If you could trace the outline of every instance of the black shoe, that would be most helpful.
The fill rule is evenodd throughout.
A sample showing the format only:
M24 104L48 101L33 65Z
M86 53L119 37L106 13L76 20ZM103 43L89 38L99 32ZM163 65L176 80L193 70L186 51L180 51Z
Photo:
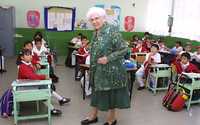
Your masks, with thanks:
M102 125L116 125L117 124L117 120L115 120L110 124L107 122Z
M51 78L53 83L58 83L59 79L55 74L50 74L50 78Z
M145 87L143 85L142 87L138 87L138 89L139 91L145 89Z
M66 103L68 103L72 100L69 98L64 98L64 96L62 100L59 100L59 102L60 106L61 106Z
M51 114L57 116L61 115L62 114L61 110L56 109L52 109L54 110L51 110Z
M92 120L86 119L81 121L81 125L87 125L98 122L98 118L96 116L96 118Z

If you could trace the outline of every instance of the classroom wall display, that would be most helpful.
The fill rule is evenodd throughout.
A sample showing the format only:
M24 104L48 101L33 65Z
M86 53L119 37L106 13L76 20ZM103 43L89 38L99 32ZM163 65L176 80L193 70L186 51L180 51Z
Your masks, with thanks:
M40 12L36 10L30 10L28 11L27 12L27 25L32 28L35 28L39 26L40 22Z
M44 21L45 25L45 29L55 31L70 31L74 30L75 20L75 16L76 8L61 7L55 6L51 6L53 7L45 7L44 10L44 17L45 15Z
M81 30L82 29L86 30L84 29L88 29L88 22L86 20L82 19L81 20L77 20L76 23L76 27L77 31L79 28Z
M134 31L135 25L135 17L133 16L126 16L124 19L124 27L125 31L129 32Z
M121 8L119 6L113 5L109 5L99 4L94 6L99 7L106 9L105 10L107 15L106 19L107 17L108 22L118 26L120 27L120 22L121 12Z

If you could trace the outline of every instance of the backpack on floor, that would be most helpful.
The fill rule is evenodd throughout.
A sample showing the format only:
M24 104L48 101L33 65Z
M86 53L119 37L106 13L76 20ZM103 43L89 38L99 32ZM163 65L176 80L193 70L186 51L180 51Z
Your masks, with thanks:
M2 117L7 117L12 115L13 107L13 96L12 89L8 89L7 92L6 90L0 100L0 112Z
M177 87L173 84L170 84L168 88L168 90L164 97L163 96L162 102L162 104L165 108L168 103L172 95L175 93L176 89L175 87Z
M170 84L169 88L166 94L163 98L162 103L162 105L168 109L168 110L173 111L179 111L183 109L185 105L186 101L187 101L189 96L188 95L184 90L185 89L178 89L177 91L176 86L177 85L171 84Z

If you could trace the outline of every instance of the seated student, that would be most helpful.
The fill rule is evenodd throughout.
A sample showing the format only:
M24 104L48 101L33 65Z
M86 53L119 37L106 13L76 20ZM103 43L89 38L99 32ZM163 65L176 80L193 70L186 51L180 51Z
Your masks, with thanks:
M47 42L44 40L42 33L38 31L39 32L36 32L33 38L32 44L33 42L33 47L35 47L35 40L37 39L41 39L42 43L42 48L44 48L48 50L49 53L50 51L52 58L51 56L52 59L50 60L54 60L56 63L57 59L56 51L52 50L50 50L50 49Z
M151 41L147 36L143 41L143 42L142 46L147 49L148 52L150 52L151 45Z
M186 52L181 55L181 60L179 61L174 62L173 64L175 65L177 74L181 74L182 72L191 73L191 72L196 73L200 73L200 71L194 64L190 63L190 61L191 57L189 53Z
M161 57L162 63L167 64L169 64L170 63L169 58L171 56L169 50L169 48L167 48L163 40L159 39L161 40L158 40L159 50L160 55L161 53Z
M186 52L181 55L181 60L179 61L174 62L173 65L175 65L177 74L181 74L183 72L189 73L192 72L196 73L200 73L200 71L194 64L190 63L190 61L191 57L189 53Z
M166 60L164 60L164 63L169 64L169 65L176 61L178 59L176 58L179 54L179 53L183 51L183 47L181 46L181 42L180 41L176 41L176 43L175 45L172 49L168 50L171 52L169 54L165 56Z
M75 46L79 48L82 44L81 39L83 35L81 34L83 33L79 33L78 36L74 37L70 42L71 43Z
M35 45L33 47L33 52L37 54L39 56L43 56L44 54L48 54L49 52L46 47L45 48L42 44L42 39L40 38L36 38L34 41Z
M89 41L88 40L86 36L82 36L81 40L82 44L82 45L78 50L78 55L77 53L78 57L78 63L81 64L85 64L85 61L89 53L88 48Z
M166 46L163 40L158 40L159 52L166 53L168 53L168 49L169 50Z
M149 32L145 32L144 35L144 37L142 39L143 41L148 38L150 37L150 33Z
M58 80L59 78L55 75L54 70L52 64L52 59L53 61L52 57L53 58L51 54L52 53L48 53L50 52L43 46L42 47L42 42L40 38L36 38L38 39L35 39L35 46L33 48L33 52L36 53L40 58L40 56L44 56L47 55L47 59L49 64L50 64L50 76L54 82L58 82Z
M81 41L82 41L82 45L78 50L76 55L77 59L77 63L76 68L77 69L76 74L76 79L79 80L82 75L82 71L80 70L79 69L79 64L85 64L86 59L89 54L88 48L89 44L89 42L86 36L82 36Z
M33 46L35 46L35 39L41 39L42 43L42 46L47 48L48 47L47 43L43 38L43 36L41 32L37 31L34 35L32 43L33 43Z
M158 54L159 48L160 47L156 44L153 44L151 47L151 52L146 55L146 58L143 64L138 70L136 73L136 80L139 84L139 86L138 90L141 90L145 88L144 81L143 82L143 77L147 77L146 76L148 72L149 66L153 64L156 64L161 63L161 57L159 53Z
M39 56L35 53L32 51L33 47L33 46L32 42L28 41L27 40L24 44L23 48L21 49L27 49L31 51L32 53L32 61L31 62L35 69L40 69L41 68ZM17 65L21 64L21 60L19 56L17 59L16 65L17 63Z
M191 51L192 51L192 44L191 43L187 43L185 47L184 46L184 50L179 53L179 56L181 56L181 54L186 52L190 54L191 58L193 54Z
M21 63L19 65L19 70L18 74L19 72L18 76L19 74L18 78L21 79L31 79L35 80L36 79L40 79L38 80L44 79L44 75L39 75L35 73L36 70L33 65L32 62L33 57L32 56L32 52L28 49L23 49L19 57L18 58ZM70 102L71 99L70 98L66 98L61 96L56 92L55 91L55 87L52 83L52 86L54 90L52 91L52 95L57 99L58 99L59 104L62 105L66 103ZM23 60L25 58L23 57L27 57L22 53L26 53L24 54L28 53L29 54L30 51L30 55L26 55L31 59L27 60L28 62L29 60L29 65L27 66L28 65L24 65L26 61ZM40 77L37 77L38 76Z
M132 53L144 52L145 53L149 51L143 46L143 44L141 40L138 40L138 42L135 48L132 48Z
M171 50L171 52L173 55L177 55L178 54L182 51L183 51L183 49L182 45L180 41L177 41L175 45Z
M21 64L19 65L18 78L19 79L24 79L39 80L43 80L48 79L48 76L36 74L31 62L32 60L32 52L30 50L26 49L25 49L21 51L20 56L21 60ZM53 108L53 106L51 107L52 109L51 113L56 115L60 115L62 112L60 110Z
M193 53L192 58L193 59L191 59L193 64L195 64L200 70L200 46L198 46L197 49L197 51Z
M129 47L130 46L131 47L135 47L137 45L139 38L137 35L133 35L130 41Z

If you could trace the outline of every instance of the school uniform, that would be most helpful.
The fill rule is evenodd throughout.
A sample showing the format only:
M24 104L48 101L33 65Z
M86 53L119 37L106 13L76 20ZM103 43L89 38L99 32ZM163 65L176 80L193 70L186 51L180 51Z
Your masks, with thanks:
M176 72L179 74L183 73L181 72L192 73L190 72L196 73L200 73L200 70L193 64L189 62L186 64L182 64L180 61L175 63L174 64L176 68Z
M42 47L46 47L47 43L43 38L42 41ZM32 41L33 47L35 47L35 41Z
M143 87L144 85L143 78L145 75L145 71L147 70L146 67L148 65L147 62L149 58L150 54L149 52L146 56L146 58L143 64L138 70L136 73L136 79L139 84L140 87ZM151 58L152 62L157 63L161 63L161 55L158 53L154 54L156 55L151 56Z
M200 53L194 52L191 60L193 61L190 61L200 69Z
M78 59L78 63L81 64L85 64L86 59L88 55L88 50L84 47L82 47L78 49L78 56L79 54Z
M143 52L148 52L148 50L144 47L140 47L142 48L133 48L131 49L132 53Z
M44 80L47 78L45 77L47 76L43 75L36 74L34 69L31 63L26 63L28 62L21 61L21 64L19 66L18 75L18 79L24 79L39 80Z
M39 64L40 60L39 56L34 52L32 52L32 59L31 63L34 65Z
M48 52L47 48L43 46L42 45L40 49L38 49L35 45L33 48L33 52L37 54L38 56L42 56L42 54Z

